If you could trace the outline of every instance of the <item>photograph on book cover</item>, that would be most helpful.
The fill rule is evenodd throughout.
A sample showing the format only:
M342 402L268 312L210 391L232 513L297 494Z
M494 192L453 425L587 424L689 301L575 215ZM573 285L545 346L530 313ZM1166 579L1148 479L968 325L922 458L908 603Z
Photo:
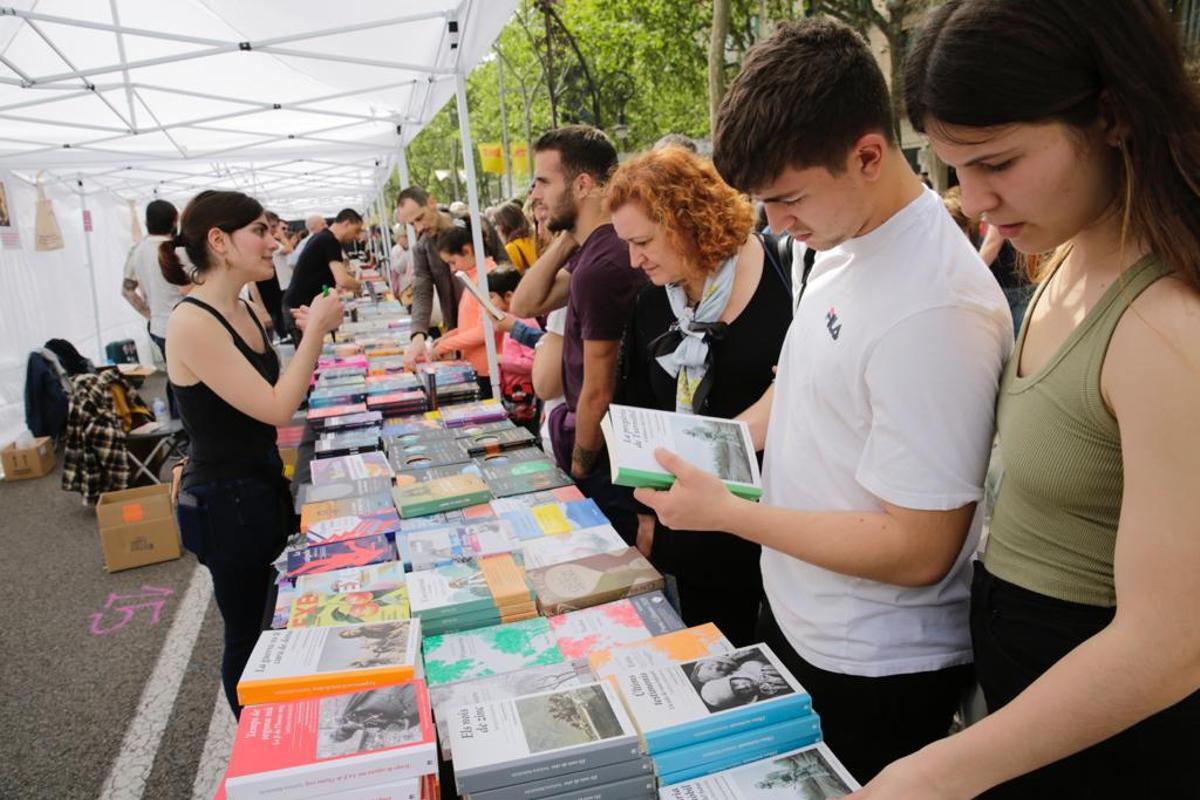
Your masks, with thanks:
M412 622L408 620L390 622L350 626L337 630L337 634L326 638L318 665L318 672L330 672L357 668L361 669L395 664L397 652L412 656L406 651Z
M317 757L321 759L372 751L418 741L422 738L417 690L414 684L408 683L357 693L323 698L320 702L319 735Z
M705 705L712 711L721 711L746 705L760 700L795 693L771 663L768 657L757 647L749 647L728 655L716 656L702 659L682 665L682 669L696 689Z
M763 763L763 770L748 768L732 771L729 776L745 796L769 800L776 797L789 800L836 800L850 794L852 790L825 759L818 748L811 748Z
M683 415L669 417L673 438L678 450L678 454L690 463L734 482L751 483L755 479L748 466L753 455L747 452L740 427L733 423L717 420L699 419Z
M623 730L620 722L613 712L603 691L598 684L555 693L518 698L514 701L532 755L538 753L574 745L580 745L622 735Z

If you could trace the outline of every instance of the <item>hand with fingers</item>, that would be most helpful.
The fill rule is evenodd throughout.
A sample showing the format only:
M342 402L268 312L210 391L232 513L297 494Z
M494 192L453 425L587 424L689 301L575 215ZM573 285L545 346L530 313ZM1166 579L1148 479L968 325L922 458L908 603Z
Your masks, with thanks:
M678 455L664 448L657 448L654 455L658 463L675 477L675 481L669 490L638 489L633 493L637 500L655 511L658 518L666 527L677 530L725 530L725 523L738 501L719 478L690 464Z

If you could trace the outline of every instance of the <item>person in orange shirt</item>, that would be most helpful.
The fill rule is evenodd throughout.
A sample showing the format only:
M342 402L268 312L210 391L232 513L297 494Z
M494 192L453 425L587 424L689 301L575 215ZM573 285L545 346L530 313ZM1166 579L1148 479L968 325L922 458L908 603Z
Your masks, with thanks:
M435 357L444 358L458 351L463 359L471 363L477 374L482 399L492 397L484 327L479 302L471 292L464 291L458 305L458 325L436 340L433 347ZM439 256L457 273L464 273L474 284L478 279L478 262L472 241L471 227L466 220L459 220L439 234L436 243ZM490 272L494 267L493 254L488 252L485 237L484 269ZM496 351L498 354L502 345L503 331L493 325Z

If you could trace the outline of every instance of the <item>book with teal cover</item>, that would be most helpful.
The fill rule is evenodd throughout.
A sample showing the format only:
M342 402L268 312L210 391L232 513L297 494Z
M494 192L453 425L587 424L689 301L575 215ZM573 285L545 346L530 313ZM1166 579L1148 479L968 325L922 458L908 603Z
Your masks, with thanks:
M561 663L564 658L546 618L537 617L529 620L443 635L426 636L423 641L426 680L430 686L485 677L535 666Z
M523 570L510 555L471 559L409 574L407 579L412 615L428 620L527 605L532 601L532 594Z
M819 741L821 737L820 719L814 713L776 723L757 727L735 734L657 753L653 756L659 775L671 775L673 780L679 780L684 776L693 777L708 774L761 759Z
M401 518L408 518L467 507L487 502L492 496L488 486L476 475L462 474L398 488L394 490L394 496Z
M861 787L824 743L819 742L701 777L679 777L693 770L663 776L660 800L840 800Z

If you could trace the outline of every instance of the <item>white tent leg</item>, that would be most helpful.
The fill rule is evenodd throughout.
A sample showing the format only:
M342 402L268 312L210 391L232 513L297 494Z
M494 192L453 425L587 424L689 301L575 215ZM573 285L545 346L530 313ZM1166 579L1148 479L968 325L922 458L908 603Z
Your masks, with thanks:
M104 363L106 355L102 338L97 286L91 242L93 224L87 224L88 212L82 178L77 178L77 184L84 224L84 239L94 318L98 364Z
M468 194L468 202L472 223L472 240L479 268L477 272L479 289L487 296L488 284L486 271L483 267L484 257L483 235L473 154L474 150L469 124L469 113L467 105L465 79L461 72L456 72L455 79L457 106ZM483 322L488 363L494 399L501 400L499 368L493 332L493 320L481 305L480 312Z

